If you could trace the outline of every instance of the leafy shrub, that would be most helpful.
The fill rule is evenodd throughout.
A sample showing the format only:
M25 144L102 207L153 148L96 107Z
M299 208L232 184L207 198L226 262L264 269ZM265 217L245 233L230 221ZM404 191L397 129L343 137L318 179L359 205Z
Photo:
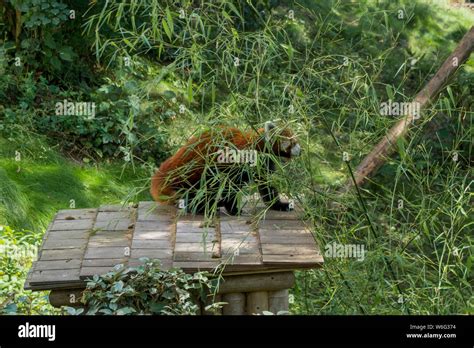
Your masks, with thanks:
M92 315L97 313L118 315L135 314L157 314L164 315L185 314L189 315L198 314L200 309L198 303L205 303L209 295L215 288L215 282L207 272L198 272L194 274L187 274L179 269L172 269L168 271L161 270L158 261L143 259L144 264L134 268L128 268L117 266L115 270L101 276L96 275L88 281L87 286L82 299L88 309L86 313ZM82 313L82 309L76 310L68 308L71 313L78 314ZM219 304L214 304L205 309L218 308Z
M169 114L173 108L178 110L178 106L167 102L163 98L156 100L150 100L144 95L130 75L124 74L122 78L106 82L94 89L90 88L80 90L72 89L65 90L59 86L51 83L43 76L36 78L32 73L17 75L10 72L0 77L0 133L10 138L12 134L34 132L47 135L50 141L58 143L63 150L76 156L84 157L105 158L118 157L128 161L139 158L149 162L163 158L167 153L166 141L167 135L161 130L163 122L169 119ZM65 101L72 102L85 102L94 103L96 107L94 116L86 115L66 115L56 114L56 104Z
M54 308L49 304L47 292L33 292L29 290L24 290L23 286L28 272L34 259L37 248L41 241L41 233L34 233L30 231L15 231L7 226L0 226L0 314L50 314L59 313L59 310Z

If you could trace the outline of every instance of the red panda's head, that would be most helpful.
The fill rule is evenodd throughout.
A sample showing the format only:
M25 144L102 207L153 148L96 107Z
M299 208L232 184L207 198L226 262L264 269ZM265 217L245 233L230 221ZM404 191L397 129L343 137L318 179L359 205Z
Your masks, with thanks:
M264 133L266 142L270 142L274 154L281 157L286 158L290 158L298 156L301 154L301 148L296 137L293 133L289 128L277 129L274 123L269 121L265 123Z

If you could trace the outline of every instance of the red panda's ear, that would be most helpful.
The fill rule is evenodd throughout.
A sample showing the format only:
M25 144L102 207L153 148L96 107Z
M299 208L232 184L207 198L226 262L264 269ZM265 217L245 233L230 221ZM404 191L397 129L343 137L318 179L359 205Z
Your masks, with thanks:
M270 131L276 127L274 123L270 121L266 121L268 122L265 122L265 129L264 127L265 135L265 139L268 141L270 138Z

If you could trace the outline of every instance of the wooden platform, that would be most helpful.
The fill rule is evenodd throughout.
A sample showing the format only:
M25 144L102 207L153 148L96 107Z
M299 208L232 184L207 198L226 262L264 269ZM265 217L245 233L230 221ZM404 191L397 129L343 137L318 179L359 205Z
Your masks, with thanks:
M188 272L203 270L211 270L220 265L224 266L224 274L241 274L284 271L307 268L314 268L322 265L323 259L310 230L299 218L298 210L291 212L279 212L271 211L257 205L239 217L221 215L206 228L201 216L187 215L173 207L157 205L153 202L140 202L137 207L103 206L97 209L79 209L59 211L45 234L42 246L37 261L33 264L25 284L26 289L45 290L80 288L85 287L85 279L95 274L104 274L118 264L135 267L141 263L140 258L160 259L163 268L179 267Z

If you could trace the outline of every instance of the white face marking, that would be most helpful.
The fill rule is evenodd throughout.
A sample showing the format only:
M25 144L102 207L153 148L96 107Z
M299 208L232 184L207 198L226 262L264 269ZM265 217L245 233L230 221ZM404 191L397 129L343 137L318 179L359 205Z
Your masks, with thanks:
M301 152L301 148L299 144L294 145L291 149L291 155L294 156L299 156Z
M290 141L282 141L280 145L280 150L284 152L287 152L291 144Z

